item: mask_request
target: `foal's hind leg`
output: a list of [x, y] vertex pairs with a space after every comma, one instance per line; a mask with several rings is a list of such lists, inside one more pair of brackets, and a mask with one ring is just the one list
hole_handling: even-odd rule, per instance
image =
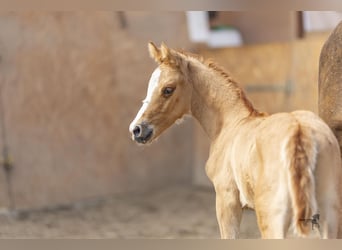
[[335, 212], [329, 213], [325, 215], [327, 216], [325, 220], [322, 220], [321, 231], [321, 237], [324, 239], [335, 239], [337, 238], [338, 230], [338, 214], [334, 213]]
[[333, 239], [337, 238], [338, 234], [339, 220], [339, 211], [338, 200], [330, 199], [326, 193], [324, 196], [321, 195], [318, 201], [318, 202], [320, 209], [320, 221], [319, 219], [321, 237], [324, 239]]
[[290, 219], [288, 215], [286, 214], [285, 210], [281, 209], [277, 211], [270, 213], [268, 211], [264, 211], [260, 210], [257, 209], [256, 211], [258, 222], [259, 228], [263, 239], [281, 239], [285, 238], [290, 224]]
[[340, 217], [341, 198], [340, 191], [342, 186], [340, 181], [341, 175], [341, 165], [338, 157], [334, 161], [334, 155], [325, 154], [321, 154], [318, 158], [315, 176], [317, 180], [316, 185], [316, 197], [318, 205], [320, 216], [320, 221], [319, 219], [321, 237], [325, 239], [332, 239], [338, 237], [338, 232], [339, 222], [342, 221]]
[[288, 206], [289, 203], [285, 197], [270, 195], [270, 193], [268, 197], [264, 195], [258, 199], [255, 205], [255, 209], [257, 217], [258, 224], [261, 234], [262, 238], [267, 239], [281, 239], [285, 238], [289, 227], [290, 226], [292, 213], [290, 208]]

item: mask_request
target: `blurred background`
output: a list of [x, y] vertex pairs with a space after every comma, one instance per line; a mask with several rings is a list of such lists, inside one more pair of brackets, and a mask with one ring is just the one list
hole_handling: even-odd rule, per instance
[[[317, 111], [318, 62], [321, 48], [331, 31], [342, 18], [342, 12], [284, 12], [278, 11], [216, 12], [113, 12], [109, 11], [73, 12], [0, 12], [0, 19], [0, 191], [0, 238], [145, 238], [218, 238], [219, 234], [215, 213], [215, 195], [204, 169], [210, 142], [195, 120], [188, 118], [180, 125], [172, 127], [153, 144], [146, 147], [137, 146], [130, 138], [128, 127], [138, 111], [145, 96], [150, 76], [156, 65], [147, 52], [147, 41], [153, 41], [158, 45], [163, 41], [172, 48], [179, 48], [200, 54], [205, 58], [211, 58], [223, 66], [238, 80], [257, 109], [271, 113], [299, 109]], [[253, 212], [248, 211], [242, 224], [242, 237], [254, 238], [259, 237]]]

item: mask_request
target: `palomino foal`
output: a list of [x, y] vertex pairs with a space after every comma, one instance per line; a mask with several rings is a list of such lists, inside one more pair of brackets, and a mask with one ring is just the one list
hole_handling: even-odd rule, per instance
[[190, 114], [197, 119], [211, 140], [210, 155], [206, 165], [206, 171], [215, 188], [216, 194], [216, 212], [222, 238], [234, 238], [238, 237], [242, 211], [244, 207], [255, 209], [262, 238], [284, 238], [292, 223], [296, 233], [301, 236], [307, 236], [311, 230], [311, 226], [319, 227], [322, 238], [336, 238], [338, 229], [338, 213], [340, 205], [338, 192], [341, 173], [341, 167], [339, 147], [336, 139], [327, 125], [313, 113], [306, 111], [299, 111], [269, 115], [256, 111], [236, 82], [226, 73], [213, 63], [167, 48], [164, 44], [158, 49], [153, 43], [149, 43], [149, 53], [159, 65], [153, 73], [149, 83], [147, 95], [139, 112], [129, 127], [133, 139], [139, 143], [150, 143], [175, 122], [186, 114]]

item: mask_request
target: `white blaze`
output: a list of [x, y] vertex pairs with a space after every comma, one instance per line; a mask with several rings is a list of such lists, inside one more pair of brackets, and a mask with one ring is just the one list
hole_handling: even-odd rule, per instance
[[141, 118], [148, 106], [152, 98], [154, 92], [158, 85], [161, 72], [159, 68], [159, 67], [155, 69], [150, 78], [148, 86], [147, 95], [145, 99], [143, 100], [143, 104], [139, 111], [138, 111], [137, 115], [133, 121], [131, 123], [129, 127], [129, 131], [132, 133], [134, 128], [135, 128], [137, 121]]

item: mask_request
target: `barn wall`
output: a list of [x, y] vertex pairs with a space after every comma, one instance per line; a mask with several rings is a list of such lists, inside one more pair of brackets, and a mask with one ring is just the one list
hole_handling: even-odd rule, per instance
[[[117, 12], [42, 12], [6, 13], [2, 12], [0, 16], [1, 89], [5, 111], [5, 123], [9, 149], [14, 162], [14, 168], [11, 173], [12, 198], [17, 209], [35, 208], [68, 203], [114, 194], [145, 190], [172, 183], [189, 183], [191, 178], [192, 152], [193, 144], [191, 122], [187, 122], [168, 131], [154, 144], [148, 147], [138, 147], [130, 138], [128, 127], [141, 105], [141, 100], [145, 97], [148, 81], [151, 73], [156, 66], [149, 58], [147, 50], [147, 42], [151, 40], [168, 42], [172, 46], [188, 45], [184, 13], [152, 13], [134, 12], [126, 13], [125, 20], [121, 23]], [[4, 173], [2, 168], [0, 174], [0, 207], [8, 207], [8, 196], [4, 187]]]
[[[7, 142], [15, 166], [9, 175], [12, 194], [9, 198], [5, 172], [0, 170], [0, 210], [8, 208], [12, 200], [17, 209], [36, 208], [74, 202], [113, 194], [141, 191], [169, 184], [186, 183], [209, 184], [203, 168], [208, 154], [208, 139], [196, 122], [187, 119], [182, 125], [171, 128], [155, 143], [147, 147], [139, 147], [129, 139], [128, 126], [140, 107], [141, 101], [145, 96], [148, 79], [156, 65], [150, 60], [146, 47], [147, 41], [152, 40], [159, 44], [163, 40], [171, 47], [178, 47], [193, 51], [195, 47], [188, 41], [185, 14], [181, 12], [127, 12], [121, 22], [118, 12], [46, 12], [0, 13], [0, 67], [1, 95], [4, 105]], [[327, 34], [317, 34], [295, 42], [250, 45], [239, 48], [213, 50], [201, 49], [197, 52], [208, 58], [212, 58], [230, 71], [247, 91], [248, 95], [258, 109], [272, 113], [300, 108], [316, 111], [317, 93], [318, 56]], [[4, 143], [0, 137], [0, 151]]]

